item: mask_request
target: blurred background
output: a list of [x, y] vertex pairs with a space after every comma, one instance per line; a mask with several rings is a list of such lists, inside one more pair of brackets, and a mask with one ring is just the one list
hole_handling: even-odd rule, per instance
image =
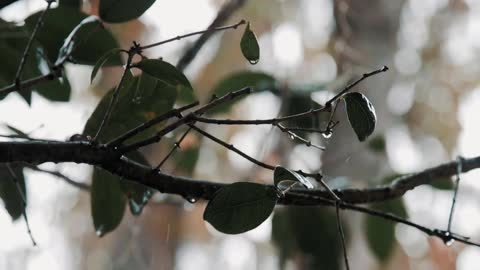
[[[264, 91], [251, 95], [215, 117], [259, 119], [306, 110], [318, 103], [322, 104], [351, 80], [384, 65], [391, 70], [369, 79], [355, 88], [368, 96], [375, 107], [378, 119], [376, 131], [368, 141], [360, 143], [347, 121], [343, 104], [339, 104], [335, 118], [339, 123], [331, 137], [317, 134], [302, 134], [314, 142], [327, 148], [325, 152], [295, 142], [269, 126], [203, 126], [210, 132], [260, 160], [308, 171], [321, 171], [332, 187], [367, 187], [389, 182], [393, 176], [414, 172], [460, 157], [472, 157], [480, 154], [478, 117], [480, 111], [480, 2], [473, 0], [381, 0], [362, 1], [340, 0], [266, 0], [246, 2], [225, 24], [235, 23], [242, 19], [248, 20], [259, 41], [261, 52], [260, 62], [253, 66], [243, 59], [238, 45], [244, 28], [217, 33], [208, 41], [185, 71], [200, 99], [207, 99], [216, 85], [226, 77], [245, 70], [269, 74], [278, 82], [276, 91]], [[127, 211], [120, 227], [100, 239], [96, 235], [91, 221], [89, 194], [51, 175], [27, 170], [28, 217], [38, 247], [32, 247], [23, 219], [13, 222], [5, 210], [0, 207], [0, 269], [7, 269], [233, 269], [343, 269], [340, 242], [332, 209], [317, 208], [277, 207], [275, 214], [256, 229], [241, 235], [223, 235], [202, 220], [205, 202], [190, 203], [182, 197], [156, 194], [138, 218]], [[478, 269], [480, 249], [456, 243], [449, 246], [414, 229], [369, 218], [362, 214], [346, 211], [343, 214], [352, 269]], [[72, 90], [71, 102], [51, 102], [34, 93], [31, 106], [15, 94], [8, 95], [0, 104], [1, 121], [28, 132], [34, 137], [63, 140], [82, 131], [86, 121], [103, 95], [118, 82], [122, 68], [103, 68], [100, 76], [90, 85], [91, 66], [68, 64], [66, 70]], [[107, 26], [116, 36], [123, 48], [128, 48], [133, 40], [147, 44], [208, 27], [226, 0], [158, 0], [140, 19], [123, 24]], [[257, 167], [232, 152], [190, 133], [182, 144], [182, 148], [164, 167], [165, 172], [226, 183], [247, 180], [271, 184], [273, 173]], [[442, 186], [421, 186], [407, 193], [402, 200], [382, 208], [407, 216], [413, 221], [431, 228], [446, 229], [452, 196], [452, 183], [447, 179]], [[463, 175], [452, 231], [480, 241], [479, 170]], [[22, 25], [25, 17], [46, 7], [44, 0], [20, 0], [0, 10], [0, 18]], [[174, 63], [197, 38], [192, 37], [149, 50], [144, 54]], [[41, 168], [59, 171], [80, 182], [91, 183], [92, 166], [73, 164], [43, 164]], [[157, 165], [182, 132], [144, 151], [152, 165]], [[97, 14], [98, 0], [83, 0], [82, 11], [88, 14]], [[306, 121], [314, 127], [324, 124], [326, 120], [322, 118]]]

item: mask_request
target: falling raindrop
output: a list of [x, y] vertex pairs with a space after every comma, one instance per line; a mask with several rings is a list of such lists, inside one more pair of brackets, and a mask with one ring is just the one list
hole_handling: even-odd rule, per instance
[[325, 139], [329, 139], [331, 137], [333, 133], [330, 131], [326, 131], [322, 133], [322, 135]]

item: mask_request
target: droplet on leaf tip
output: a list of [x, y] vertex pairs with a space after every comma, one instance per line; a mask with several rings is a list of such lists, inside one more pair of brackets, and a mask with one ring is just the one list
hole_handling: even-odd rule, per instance
[[198, 200], [198, 199], [194, 197], [189, 195], [184, 195], [186, 196], [183, 196], [185, 200], [186, 200], [190, 203], [193, 204], [197, 202]]
[[332, 138], [331, 137], [333, 133], [329, 131], [327, 131], [323, 133], [322, 132], [322, 136], [326, 139]]

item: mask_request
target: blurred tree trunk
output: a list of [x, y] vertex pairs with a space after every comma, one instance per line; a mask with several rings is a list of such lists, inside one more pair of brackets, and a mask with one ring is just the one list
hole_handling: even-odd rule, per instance
[[[337, 32], [347, 48], [360, 56], [361, 70], [354, 69], [354, 73], [357, 78], [364, 72], [368, 72], [385, 65], [391, 67], [393, 55], [396, 50], [396, 36], [399, 25], [399, 19], [404, 1], [382, 1], [378, 0], [368, 1], [350, 1], [335, 1]], [[378, 176], [379, 171], [388, 166], [386, 158], [380, 158], [366, 150], [366, 143], [359, 142], [348, 123], [343, 102], [339, 103], [337, 116], [340, 123], [335, 130], [335, 134], [329, 142], [327, 149], [322, 157], [322, 170], [327, 177], [347, 176], [354, 180], [369, 180]], [[391, 68], [387, 73], [380, 74], [365, 81], [353, 90], [365, 93], [375, 107], [378, 119], [375, 134], [383, 134], [393, 118], [386, 105], [386, 97], [391, 86], [395, 71]], [[340, 57], [338, 65], [340, 70], [349, 65], [346, 58]]]

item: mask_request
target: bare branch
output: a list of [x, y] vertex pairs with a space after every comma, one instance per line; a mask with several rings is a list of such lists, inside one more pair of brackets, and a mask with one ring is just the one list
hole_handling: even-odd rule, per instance
[[43, 10], [39, 17], [33, 30], [27, 43], [26, 47], [24, 51], [17, 70], [14, 83], [17, 90], [21, 90], [21, 78], [24, 67], [29, 54], [30, 49], [37, 32], [40, 27], [43, 23], [43, 22], [45, 15], [50, 8], [52, 3], [56, 1], [54, 0], [47, 0], [47, 5], [46, 9]]
[[152, 44], [139, 47], [140, 50], [143, 50], [158, 46], [174, 41], [180, 40], [184, 38], [196, 35], [208, 33], [218, 31], [222, 31], [230, 29], [236, 29], [237, 27], [246, 23], [244, 19], [238, 22], [238, 23], [231, 25], [219, 27], [214, 28], [200, 31], [194, 32], [179, 36], [155, 43]]
[[219, 26], [223, 24], [230, 18], [233, 13], [245, 4], [246, 0], [231, 0], [220, 9], [216, 17], [205, 32], [200, 36], [194, 44], [185, 52], [178, 62], [176, 66], [179, 70], [184, 70], [191, 62], [195, 58], [197, 54], [209, 38], [211, 37], [215, 30], [214, 29]]
[[326, 102], [326, 107], [330, 107], [333, 102], [334, 102], [347, 92], [349, 91], [355, 86], [359, 83], [371, 76], [384, 72], [388, 71], [390, 69], [386, 66], [384, 66], [381, 68], [368, 73], [363, 74], [361, 78], [358, 79], [352, 83], [347, 86], [341, 91], [336, 95]]
[[42, 169], [34, 165], [26, 163], [24, 163], [23, 166], [33, 170], [36, 171], [49, 174], [54, 176], [63, 180], [68, 184], [80, 189], [81, 190], [86, 191], [90, 191], [91, 187], [87, 184], [76, 181], [65, 175], [57, 171], [54, 171]]
[[[162, 173], [152, 174], [152, 168], [143, 166], [128, 160], [119, 159], [120, 153], [113, 147], [107, 147], [86, 141], [71, 141], [67, 142], [49, 141], [27, 141], [23, 142], [0, 142], [0, 163], [17, 162], [27, 162], [37, 164], [48, 162], [70, 162], [90, 164], [99, 166], [115, 174], [158, 190], [162, 192], [189, 196], [208, 200], [212, 198], [215, 192], [224, 185], [174, 176]], [[345, 203], [359, 204], [385, 201], [401, 197], [408, 191], [418, 186], [432, 183], [457, 174], [458, 161], [452, 161], [420, 172], [400, 177], [388, 185], [373, 188], [363, 189], [349, 188], [332, 190]], [[280, 200], [280, 204], [289, 204], [308, 205], [315, 204], [314, 200], [309, 200], [310, 196], [315, 196], [321, 198], [331, 198], [330, 192], [323, 190], [298, 190], [294, 189]], [[462, 173], [475, 169], [480, 167], [480, 156], [464, 159], [462, 165]], [[297, 197], [298, 194], [307, 197]]]
[[162, 137], [170, 132], [187, 123], [191, 123], [195, 121], [195, 115], [200, 115], [213, 108], [228, 101], [230, 101], [244, 95], [251, 93], [251, 87], [247, 87], [237, 91], [231, 92], [219, 98], [217, 98], [208, 103], [191, 113], [181, 118], [160, 130], [157, 134], [151, 137], [141, 141], [119, 148], [119, 152], [123, 154], [137, 149], [141, 147], [155, 143], [161, 140]]
[[112, 146], [117, 146], [126, 140], [151, 127], [152, 126], [162, 122], [178, 115], [182, 112], [186, 110], [190, 109], [198, 105], [198, 102], [194, 102], [192, 103], [176, 109], [171, 110], [151, 120], [144, 123], [125, 133], [121, 135], [107, 144], [107, 145]]

